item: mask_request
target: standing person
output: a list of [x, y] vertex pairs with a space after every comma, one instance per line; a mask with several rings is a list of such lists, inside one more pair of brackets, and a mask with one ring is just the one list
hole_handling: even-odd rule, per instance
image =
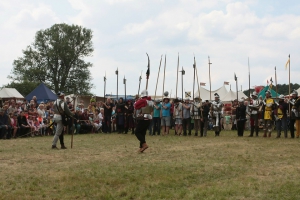
[[135, 124], [133, 116], [134, 110], [134, 108], [131, 100], [128, 100], [127, 104], [128, 103], [126, 111], [127, 111], [126, 122], [126, 126], [125, 131], [126, 135], [128, 131], [130, 128], [132, 132], [132, 134], [134, 134], [134, 130], [135, 126], [134, 126]]
[[220, 99], [220, 96], [216, 93], [213, 95], [215, 96], [215, 100], [213, 102], [212, 100], [211, 111], [212, 114], [211, 114], [213, 121], [213, 127], [215, 131], [215, 136], [219, 136], [221, 131], [221, 121], [222, 109], [224, 105]]
[[188, 135], [191, 136], [191, 117], [190, 112], [191, 106], [189, 97], [188, 99], [187, 97], [182, 105], [182, 109], [183, 115], [182, 119], [183, 133], [184, 136], [187, 136], [187, 128], [188, 130]]
[[258, 137], [259, 131], [259, 124], [258, 120], [259, 110], [261, 103], [258, 98], [258, 96], [256, 92], [254, 91], [251, 96], [252, 98], [252, 99], [249, 106], [250, 110], [250, 115], [251, 113], [250, 120], [250, 124], [251, 128], [250, 129], [250, 133], [249, 137], [253, 137], [254, 133], [254, 131], [255, 129], [256, 137]]
[[174, 102], [174, 113], [173, 113], [175, 120], [175, 127], [176, 135], [180, 136], [182, 133], [182, 103], [178, 100], [180, 99], [175, 99]]
[[119, 134], [123, 133], [124, 132], [125, 118], [125, 104], [122, 97], [121, 97], [118, 102], [116, 106], [116, 122], [118, 133]]
[[231, 116], [229, 111], [227, 112], [225, 112], [224, 115], [224, 130], [228, 131], [231, 130], [230, 124], [231, 122]]
[[237, 132], [239, 137], [242, 137], [244, 133], [245, 124], [246, 120], [246, 106], [244, 104], [244, 100], [242, 99], [239, 100], [239, 105], [236, 109], [236, 113], [237, 127]]
[[107, 98], [105, 103], [103, 103], [104, 113], [103, 128], [103, 132], [106, 133], [111, 133], [111, 122], [112, 114], [112, 110], [114, 106], [115, 105], [111, 102], [111, 98]]
[[160, 100], [155, 100], [154, 104], [153, 117], [153, 135], [156, 135], [156, 131], [158, 136], [159, 134], [160, 136], [160, 128], [161, 120], [160, 115], [162, 104], [161, 106]]
[[11, 128], [9, 119], [8, 115], [5, 114], [3, 109], [1, 107], [0, 109], [0, 128], [1, 130], [0, 135], [0, 139], [6, 139], [7, 134], [11, 131]]
[[148, 129], [151, 118], [152, 120], [151, 111], [153, 106], [153, 102], [147, 100], [148, 95], [148, 91], [147, 90], [143, 90], [141, 93], [141, 99], [138, 100], [134, 105], [134, 106], [136, 113], [136, 129], [135, 134], [137, 138], [140, 142], [140, 147], [139, 152], [143, 153], [148, 147], [148, 146], [145, 139], [147, 129]]
[[297, 98], [294, 102], [294, 104], [292, 108], [292, 112], [293, 112], [295, 116], [296, 132], [296, 137], [299, 138], [300, 134], [300, 97], [297, 96]]
[[205, 101], [202, 105], [201, 109], [202, 113], [201, 120], [200, 133], [200, 137], [204, 136], [205, 137], [207, 136], [208, 122], [209, 120], [208, 119], [210, 108], [210, 106], [208, 100], [205, 100]]
[[192, 106], [192, 119], [194, 120], [194, 124], [195, 136], [198, 136], [198, 131], [201, 130], [201, 120], [202, 116], [201, 115], [202, 111], [200, 110], [202, 105], [201, 106], [202, 102], [201, 104], [201, 99], [198, 98], [200, 97], [195, 97], [195, 101], [193, 105]]
[[289, 100], [289, 104], [291, 104], [290, 108], [292, 108], [289, 111], [290, 123], [289, 127], [291, 136], [292, 139], [293, 137], [294, 139], [295, 135], [294, 133], [295, 129], [294, 125], [296, 120], [295, 112], [293, 112], [293, 107], [298, 98], [298, 92], [295, 90], [293, 90], [291, 99]]
[[264, 128], [263, 126], [264, 133], [263, 137], [267, 137], [267, 133], [268, 133], [268, 137], [271, 137], [271, 135], [273, 127], [273, 110], [274, 110], [276, 105], [275, 104], [274, 100], [271, 97], [271, 93], [268, 89], [268, 91], [266, 91], [266, 97], [264, 101], [263, 102], [263, 107], [264, 113], [263, 111], [264, 123]]
[[54, 103], [54, 121], [55, 121], [57, 125], [56, 130], [52, 143], [52, 149], [58, 149], [56, 146], [58, 139], [60, 140], [61, 149], [66, 149], [66, 148], [64, 144], [64, 139], [63, 132], [64, 126], [68, 125], [67, 122], [67, 117], [73, 117], [73, 115], [70, 111], [67, 104], [64, 101], [64, 93], [60, 92], [59, 94], [58, 92], [58, 98]]
[[236, 123], [236, 109], [238, 105], [238, 102], [236, 98], [232, 103], [231, 112], [232, 126], [231, 130], [237, 130]]
[[284, 100], [284, 95], [280, 95], [279, 98], [279, 102], [277, 107], [274, 111], [274, 113], [276, 121], [277, 137], [275, 138], [280, 138], [281, 134], [281, 130], [283, 130], [284, 134], [284, 137], [287, 138], [287, 117], [288, 105]]
[[171, 117], [170, 112], [171, 105], [169, 101], [169, 98], [168, 97], [164, 97], [161, 109], [161, 121], [162, 135], [166, 135], [169, 134], [170, 125], [171, 121]]

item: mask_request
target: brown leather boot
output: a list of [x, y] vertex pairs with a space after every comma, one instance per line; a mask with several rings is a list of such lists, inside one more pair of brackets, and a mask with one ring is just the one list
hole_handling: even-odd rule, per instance
[[148, 147], [149, 146], [145, 143], [143, 143], [142, 148], [141, 147], [140, 151], [142, 154]]
[[61, 149], [67, 149], [67, 146], [66, 148], [63, 144], [61, 147]]

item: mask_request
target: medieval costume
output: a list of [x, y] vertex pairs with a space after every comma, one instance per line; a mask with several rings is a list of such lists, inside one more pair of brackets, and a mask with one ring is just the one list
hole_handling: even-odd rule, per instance
[[215, 131], [215, 136], [219, 136], [219, 135], [221, 131], [221, 121], [222, 109], [224, 105], [220, 99], [220, 96], [216, 93], [213, 95], [215, 96], [215, 100], [211, 102], [211, 114], [213, 121], [213, 127]]
[[[202, 111], [200, 109], [202, 105], [201, 104], [201, 99], [200, 99], [197, 97], [196, 97], [194, 102], [192, 106], [192, 112], [191, 110], [192, 116], [192, 118], [194, 121], [195, 136], [198, 136], [198, 132], [201, 128], [201, 117], [202, 119], [201, 115]], [[203, 136], [202, 134], [201, 136]]]
[[246, 106], [244, 104], [244, 100], [242, 99], [239, 100], [239, 105], [236, 109], [236, 113], [237, 127], [238, 136], [241, 137], [243, 136], [245, 125], [246, 120], [247, 122], [246, 115]]
[[268, 89], [268, 91], [266, 91], [266, 96], [264, 100], [263, 101], [263, 112], [264, 124], [264, 128], [263, 126], [264, 133], [263, 137], [267, 137], [267, 133], [268, 133], [268, 137], [271, 137], [271, 135], [273, 127], [273, 122], [274, 124], [273, 117], [273, 110], [275, 109], [276, 105], [274, 101], [271, 97], [271, 93]]
[[257, 97], [257, 93], [254, 91], [252, 95], [252, 99], [251, 99], [249, 107], [251, 116], [250, 117], [250, 124], [251, 128], [249, 137], [253, 137], [254, 131], [255, 130], [257, 138], [258, 136], [259, 128], [258, 119], [260, 104], [260, 102], [258, 98]]
[[277, 138], [280, 138], [281, 134], [281, 130], [285, 131], [284, 132], [284, 137], [287, 138], [287, 117], [288, 105], [285, 101], [284, 103], [284, 95], [280, 95], [279, 98], [279, 102], [277, 107], [274, 111], [275, 118], [276, 120]]
[[125, 133], [126, 135], [131, 128], [132, 134], [134, 134], [134, 132], [135, 124], [133, 116], [134, 112], [134, 108], [131, 100], [128, 100], [127, 102], [127, 106], [125, 106], [126, 117], [125, 124]]
[[145, 139], [147, 129], [148, 129], [150, 121], [152, 118], [151, 114], [153, 105], [153, 102], [147, 100], [148, 95], [148, 91], [147, 90], [143, 90], [141, 93], [141, 99], [138, 100], [134, 105], [136, 116], [136, 129], [135, 134], [137, 138], [140, 142], [140, 147], [139, 152], [143, 153], [148, 147], [148, 146]]
[[298, 92], [295, 90], [294, 89], [292, 93], [292, 97], [289, 101], [289, 104], [291, 104], [289, 107], [289, 118], [290, 116], [289, 121], [290, 121], [289, 126], [290, 130], [291, 138], [294, 138], [295, 137], [294, 133], [295, 129], [294, 125], [296, 120], [295, 111], [294, 113], [295, 109], [293, 109], [293, 107], [298, 98]]
[[121, 132], [122, 134], [124, 130], [125, 120], [125, 103], [123, 102], [123, 98], [120, 98], [119, 101], [116, 106], [116, 122], [117, 128], [119, 135]]

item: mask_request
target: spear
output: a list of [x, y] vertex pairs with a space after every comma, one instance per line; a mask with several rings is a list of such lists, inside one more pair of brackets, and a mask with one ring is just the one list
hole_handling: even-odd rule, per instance
[[195, 58], [195, 54], [194, 57], [194, 62], [193, 67], [194, 71], [193, 84], [193, 102], [194, 100], [194, 96], [195, 90], [194, 92], [195, 88], [195, 73], [196, 69]]
[[148, 88], [148, 81], [150, 74], [150, 61], [149, 56], [146, 52], [148, 59], [148, 64], [146, 74], [146, 91]]
[[126, 82], [125, 75], [123, 81], [123, 82], [125, 90], [125, 103], [126, 101]]
[[106, 84], [106, 73], [105, 71], [104, 82], [104, 101], [105, 103], [105, 98]]
[[176, 86], [176, 94], [175, 98], [177, 98], [177, 94], [178, 84], [178, 79], [179, 65], [179, 52], [178, 54], [178, 58], [177, 69], [177, 73]]
[[163, 90], [162, 94], [164, 97], [164, 91], [165, 77], [166, 63], [166, 56], [165, 54], [165, 59], [164, 70], [163, 83]]
[[118, 98], [118, 67], [117, 70], [115, 72], [117, 76], [117, 100]]
[[140, 87], [140, 86], [142, 78], [142, 72], [141, 70], [141, 74], [139, 78], [139, 82], [138, 95], [139, 97]]
[[277, 79], [276, 66], [275, 67], [275, 77], [276, 91], [276, 101], [277, 99], [278, 90], [277, 83]]
[[238, 102], [238, 83], [236, 74], [234, 72], [234, 78], [236, 82], [236, 90], [237, 100]]
[[210, 88], [210, 102], [211, 100], [211, 81], [210, 70], [210, 66], [212, 63], [210, 61], [210, 57], [208, 56], [209, 72], [209, 76]]
[[[249, 57], [248, 58], [248, 65], [249, 79], [249, 96], [248, 97], [250, 103], [250, 98], [251, 94], [250, 89], [250, 70]], [[250, 105], [250, 104], [249, 103], [249, 105]]]
[[162, 56], [161, 54], [161, 60], [160, 61], [158, 73], [156, 85], [155, 91], [155, 95], [154, 100], [156, 99], [156, 95], [158, 82], [159, 78], [160, 71], [162, 59], [163, 54]]

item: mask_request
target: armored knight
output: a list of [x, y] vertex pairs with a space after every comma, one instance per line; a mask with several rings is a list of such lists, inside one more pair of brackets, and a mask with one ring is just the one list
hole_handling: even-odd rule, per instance
[[296, 119], [295, 113], [295, 109], [292, 107], [294, 106], [296, 101], [298, 98], [298, 92], [295, 90], [294, 89], [291, 95], [292, 95], [292, 96], [290, 100], [287, 102], [290, 104], [289, 108], [289, 112], [290, 124], [289, 126], [290, 130], [291, 138], [294, 138], [295, 136], [294, 134], [295, 130], [294, 126]]
[[264, 123], [264, 128], [263, 126], [264, 133], [263, 137], [267, 137], [267, 133], [268, 133], [268, 137], [271, 137], [271, 135], [273, 128], [273, 111], [276, 107], [276, 105], [274, 99], [271, 98], [271, 93], [268, 89], [268, 91], [266, 91], [266, 96], [262, 103], [263, 103], [263, 107], [264, 113], [263, 111]]
[[259, 110], [261, 103], [258, 98], [257, 96], [258, 96], [256, 92], [254, 91], [251, 96], [252, 98], [249, 106], [251, 118], [250, 117], [251, 131], [249, 137], [253, 137], [254, 131], [255, 130], [257, 138], [258, 136], [259, 129], [258, 120]]
[[222, 109], [224, 105], [220, 99], [220, 97], [216, 92], [214, 95], [215, 99], [211, 104], [211, 113], [213, 121], [213, 126], [215, 130], [215, 136], [219, 136], [221, 129], [221, 121]]

